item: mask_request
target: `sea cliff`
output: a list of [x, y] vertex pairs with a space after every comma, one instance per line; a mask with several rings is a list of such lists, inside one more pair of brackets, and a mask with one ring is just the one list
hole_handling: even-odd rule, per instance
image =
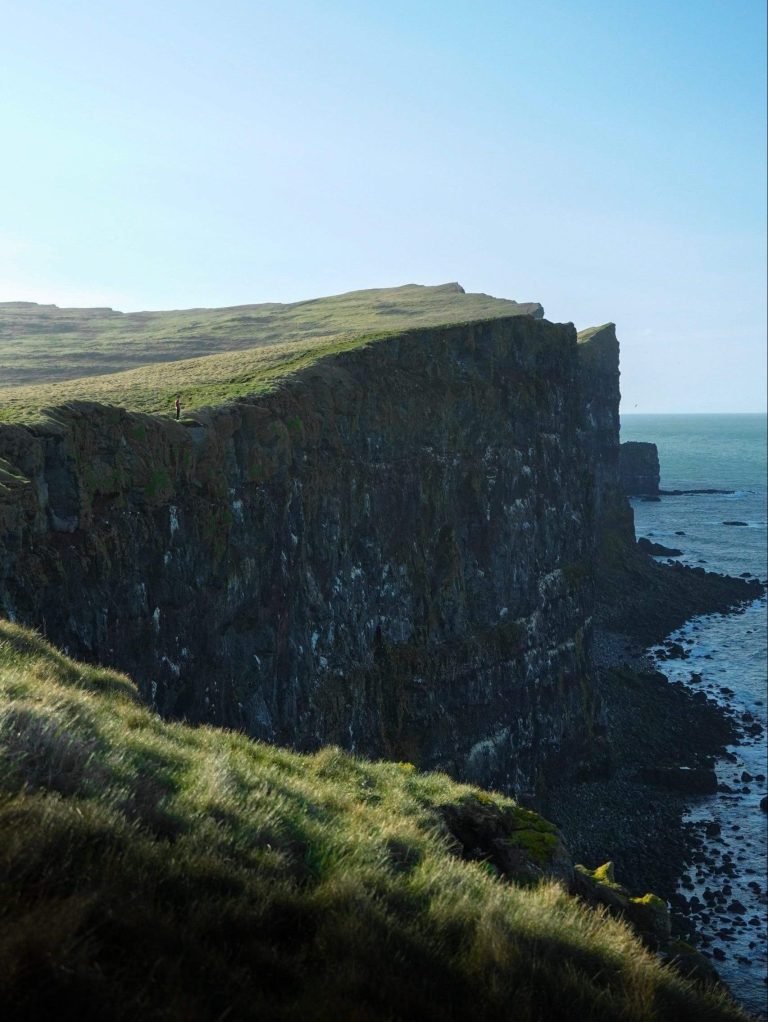
[[310, 750], [330, 741], [368, 755], [405, 759], [512, 792], [533, 791], [550, 769], [573, 770], [600, 745], [600, 712], [592, 681], [590, 649], [595, 598], [593, 564], [606, 525], [618, 543], [633, 544], [631, 516], [618, 484], [618, 347], [612, 325], [577, 339], [574, 327], [518, 316], [493, 321], [405, 332], [310, 365], [267, 394], [200, 411], [181, 423], [86, 402], [58, 407], [39, 424], [0, 427], [0, 455], [6, 467], [0, 498], [0, 604], [8, 616], [39, 628], [72, 655], [132, 671], [146, 700], [164, 715], [242, 728], [251, 736]]
[[660, 470], [658, 452], [656, 445], [649, 442], [628, 441], [621, 444], [620, 449], [620, 475], [623, 489], [627, 495], [656, 496], [659, 492]]
[[[47, 919], [61, 882], [92, 900], [93, 911], [60, 923], [68, 938], [54, 956], [36, 933], [31, 945], [67, 968], [22, 970], [18, 948], [11, 948], [14, 1004], [54, 1003], [68, 987], [78, 1009], [89, 1000], [93, 976], [113, 977], [108, 961], [122, 938], [106, 931], [125, 908], [122, 896], [163, 875], [135, 929], [137, 948], [160, 929], [154, 910], [175, 921], [149, 958], [165, 961], [180, 929], [191, 928], [180, 985], [156, 986], [153, 1003], [176, 1005], [213, 950], [231, 960], [230, 934], [255, 925], [254, 866], [291, 892], [288, 922], [280, 898], [243, 963], [248, 1003], [260, 988], [254, 964], [267, 946], [270, 977], [287, 966], [281, 934], [312, 932], [316, 883], [347, 883], [349, 855], [364, 864], [362, 887], [340, 889], [335, 939], [348, 944], [366, 883], [422, 924], [422, 910], [381, 877], [411, 875], [421, 856], [397, 835], [376, 846], [357, 831], [343, 848], [328, 837], [378, 803], [373, 829], [412, 817], [415, 797], [425, 832], [435, 832], [448, 901], [456, 896], [455, 857], [507, 891], [557, 879], [544, 919], [551, 930], [568, 912], [602, 935], [610, 931], [564, 892], [628, 920], [645, 944], [686, 974], [711, 984], [714, 973], [690, 946], [675, 939], [681, 928], [656, 895], [633, 896], [622, 886], [669, 896], [687, 850], [678, 825], [684, 799], [648, 798], [646, 770], [663, 761], [665, 778], [712, 770], [708, 759], [733, 735], [726, 721], [643, 670], [637, 645], [657, 641], [692, 612], [725, 608], [762, 590], [759, 584], [656, 563], [638, 548], [619, 470], [619, 351], [613, 324], [582, 332], [518, 312], [510, 317], [410, 330], [283, 355], [260, 394], [244, 380], [216, 406], [188, 408], [181, 420], [94, 401], [72, 400], [0, 428], [0, 611], [18, 624], [0, 627], [0, 677], [8, 695], [0, 721], [13, 870], [39, 894]], [[661, 1009], [637, 1008], [636, 1017], [700, 1017], [701, 997], [711, 1018], [740, 1017], [722, 993], [703, 994], [664, 969], [650, 977], [667, 999]], [[551, 1017], [572, 1017], [573, 991], [560, 975], [535, 987], [531, 1005], [552, 989]], [[295, 974], [286, 986], [303, 1006], [330, 996], [329, 984]], [[454, 986], [463, 958], [446, 964], [443, 935], [429, 973]], [[371, 962], [402, 960], [389, 930], [368, 944]], [[647, 968], [648, 955], [621, 930], [623, 969]], [[414, 765], [515, 796], [515, 800], [414, 773]], [[586, 962], [580, 936], [574, 953], [589, 984], [604, 971], [602, 953]], [[521, 901], [525, 953], [540, 954], [529, 930], [540, 909]], [[218, 939], [224, 870], [235, 931]], [[217, 1006], [200, 1017], [219, 1017], [227, 969], [203, 996]], [[25, 933], [28, 903], [14, 893], [10, 929]], [[156, 870], [170, 847], [190, 851], [179, 868]], [[91, 825], [108, 854], [90, 874]], [[94, 952], [78, 957], [83, 932], [107, 933]], [[312, 835], [322, 801], [343, 811]], [[364, 999], [378, 986], [366, 959], [358, 986]], [[81, 663], [69, 661], [19, 625], [32, 626]], [[398, 973], [385, 1000], [385, 1017], [404, 988]], [[517, 943], [505, 931], [491, 940], [508, 957]], [[48, 840], [68, 849], [53, 874]], [[104, 667], [130, 671], [145, 707], [138, 708], [132, 684]], [[121, 376], [101, 377], [100, 392], [119, 393]], [[462, 945], [475, 925], [474, 915], [456, 924]], [[579, 995], [591, 1014], [600, 999], [590, 987]], [[213, 886], [210, 904], [199, 902], [199, 878]], [[175, 385], [193, 363], [177, 362], [170, 371]], [[321, 973], [333, 956], [322, 936]], [[142, 954], [133, 953], [128, 968], [144, 972]], [[504, 973], [531, 976], [529, 961]], [[512, 980], [501, 1001], [520, 1001]], [[233, 730], [179, 726], [176, 719]], [[545, 809], [564, 833], [534, 813]], [[478, 990], [490, 987], [483, 963]], [[511, 903], [498, 916], [507, 928]], [[496, 1017], [484, 999], [481, 1017]]]

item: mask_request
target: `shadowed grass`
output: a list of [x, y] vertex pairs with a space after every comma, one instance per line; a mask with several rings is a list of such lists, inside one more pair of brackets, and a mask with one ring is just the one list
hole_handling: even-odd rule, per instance
[[744, 1018], [721, 994], [699, 990], [658, 964], [622, 924], [584, 907], [551, 882], [522, 886], [495, 878], [482, 862], [463, 861], [445, 825], [446, 807], [492, 806], [514, 827], [530, 827], [532, 815], [508, 799], [415, 770], [407, 764], [363, 762], [332, 748], [307, 756], [252, 742], [241, 734], [163, 722], [140, 704], [130, 681], [117, 673], [72, 662], [25, 629], [0, 621], [0, 1014], [8, 1018], [361, 1020], [462, 1019], [721, 1020]]

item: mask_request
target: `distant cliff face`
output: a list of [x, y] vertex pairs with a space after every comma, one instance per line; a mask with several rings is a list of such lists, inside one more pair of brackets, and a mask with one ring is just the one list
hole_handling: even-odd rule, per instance
[[331, 742], [370, 756], [403, 759], [513, 791], [533, 789], [547, 770], [575, 765], [600, 732], [589, 654], [594, 594], [592, 564], [602, 528], [631, 538], [631, 518], [618, 486], [618, 348], [612, 326], [578, 344], [573, 327], [520, 317], [406, 333], [316, 364], [269, 394], [198, 414], [193, 425], [92, 405], [68, 405], [47, 426], [0, 428], [0, 605], [9, 616], [37, 627], [73, 654], [130, 670], [160, 713], [243, 728], [253, 736], [302, 748]]
[[620, 476], [622, 488], [627, 495], [655, 495], [659, 494], [660, 470], [658, 452], [655, 443], [627, 441], [620, 445]]
[[631, 547], [634, 542], [634, 522], [633, 515], [620, 484], [619, 347], [614, 324], [607, 324], [578, 333], [579, 373], [580, 392], [585, 420], [584, 440], [588, 462], [594, 474], [594, 497], [596, 514], [600, 523], [601, 539], [601, 554], [611, 553], [605, 546]]

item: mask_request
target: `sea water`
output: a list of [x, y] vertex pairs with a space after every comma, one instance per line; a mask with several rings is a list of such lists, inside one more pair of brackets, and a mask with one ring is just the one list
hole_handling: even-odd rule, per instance
[[[720, 824], [721, 831], [705, 842], [706, 863], [693, 865], [681, 880], [680, 893], [703, 901], [702, 909], [690, 913], [697, 930], [709, 941], [702, 946], [736, 997], [757, 1017], [767, 1018], [766, 995], [768, 916], [766, 905], [766, 867], [768, 860], [768, 815], [758, 807], [766, 792], [767, 758], [767, 609], [765, 595], [737, 614], [709, 615], [694, 619], [670, 637], [688, 649], [687, 659], [661, 661], [658, 666], [669, 678], [702, 690], [730, 709], [746, 727], [762, 724], [761, 734], [746, 735], [716, 766], [721, 789], [717, 795], [698, 798], [687, 819], [694, 823]], [[682, 551], [679, 562], [730, 575], [754, 574], [764, 581], [768, 575], [766, 464], [766, 417], [761, 415], [622, 415], [620, 439], [655, 442], [659, 452], [662, 490], [723, 489], [733, 493], [662, 496], [658, 503], [632, 498], [637, 534]], [[706, 890], [721, 897], [715, 908], [705, 903]], [[740, 902], [745, 912], [729, 909], [733, 902]]]

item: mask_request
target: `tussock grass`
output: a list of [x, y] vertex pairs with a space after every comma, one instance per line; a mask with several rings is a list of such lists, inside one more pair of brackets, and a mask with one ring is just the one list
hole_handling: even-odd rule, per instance
[[445, 807], [471, 803], [495, 807], [514, 822], [518, 808], [510, 800], [396, 763], [368, 763], [330, 747], [310, 756], [251, 742], [242, 734], [161, 721], [140, 703], [131, 681], [117, 673], [72, 662], [29, 631], [0, 621], [0, 1012], [5, 1018], [362, 1020], [463, 1019], [726, 1020], [744, 1017], [722, 994], [697, 989], [658, 963], [624, 925], [578, 903], [554, 882], [522, 886], [499, 879], [485, 862], [463, 861], [445, 825]]

